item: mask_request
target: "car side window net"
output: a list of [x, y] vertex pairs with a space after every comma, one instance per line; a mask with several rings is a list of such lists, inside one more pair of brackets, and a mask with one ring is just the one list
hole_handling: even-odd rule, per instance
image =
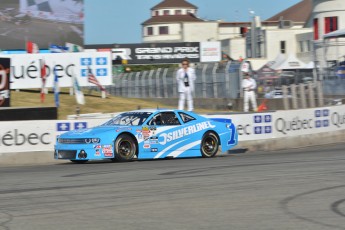
[[180, 115], [183, 122], [186, 123], [191, 122], [189, 121], [197, 120], [195, 118], [185, 113], [181, 112], [179, 112], [179, 116]]
[[166, 125], [181, 125], [175, 113], [176, 112], [163, 112], [162, 114], [161, 112], [162, 118], [162, 122]]

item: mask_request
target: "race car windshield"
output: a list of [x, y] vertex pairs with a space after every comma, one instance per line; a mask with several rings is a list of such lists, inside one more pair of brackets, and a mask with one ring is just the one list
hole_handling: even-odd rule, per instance
[[119, 126], [117, 125], [124, 126], [138, 126], [143, 124], [146, 120], [152, 113], [146, 112], [129, 112], [127, 113], [123, 113], [115, 117], [102, 125], [103, 126]]

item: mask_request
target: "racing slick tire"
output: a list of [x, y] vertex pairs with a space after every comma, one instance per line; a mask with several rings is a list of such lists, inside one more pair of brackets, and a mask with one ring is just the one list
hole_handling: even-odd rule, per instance
[[219, 145], [219, 140], [216, 134], [212, 132], [208, 132], [204, 134], [204, 135], [201, 142], [201, 151], [202, 157], [206, 158], [210, 158], [215, 156], [218, 151]]
[[133, 160], [134, 156], [135, 157], [137, 149], [137, 146], [135, 141], [130, 135], [124, 134], [122, 134], [116, 139], [114, 147], [115, 149], [115, 156], [114, 160], [116, 161], [125, 162]]
[[72, 162], [76, 164], [83, 164], [89, 161], [87, 160], [69, 160]]

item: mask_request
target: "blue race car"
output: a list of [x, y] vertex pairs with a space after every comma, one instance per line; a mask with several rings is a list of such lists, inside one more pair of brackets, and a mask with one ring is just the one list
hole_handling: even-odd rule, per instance
[[65, 159], [77, 163], [83, 163], [89, 160], [94, 160], [109, 159], [119, 161], [130, 161], [135, 158], [140, 159], [153, 159], [172, 158], [195, 157], [205, 157], [207, 158], [215, 156], [220, 146], [222, 153], [237, 145], [238, 136], [235, 126], [230, 119], [215, 118], [209, 119], [191, 112], [179, 110], [158, 109], [156, 110], [141, 110], [122, 113], [102, 125], [88, 129], [76, 130], [64, 133], [57, 138], [54, 154], [54, 159]]

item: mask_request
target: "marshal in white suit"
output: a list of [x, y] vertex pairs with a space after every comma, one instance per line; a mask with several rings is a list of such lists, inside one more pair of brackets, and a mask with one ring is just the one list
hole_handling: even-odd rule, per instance
[[196, 78], [195, 70], [189, 67], [187, 68], [182, 68], [177, 71], [176, 77], [179, 95], [179, 102], [178, 107], [179, 111], [184, 109], [185, 101], [187, 98], [188, 110], [189, 111], [193, 111], [193, 99], [192, 95], [194, 91], [194, 82]]

